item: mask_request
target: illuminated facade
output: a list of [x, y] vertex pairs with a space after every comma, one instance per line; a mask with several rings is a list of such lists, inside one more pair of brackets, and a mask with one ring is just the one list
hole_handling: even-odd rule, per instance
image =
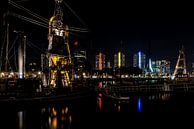
[[125, 67], [125, 55], [121, 52], [119, 51], [118, 53], [114, 55], [114, 68], [116, 68], [119, 67], [117, 68], [124, 67]]
[[194, 77], [194, 64], [193, 62], [191, 68], [192, 72], [191, 70], [191, 75], [190, 76]]
[[111, 66], [111, 62], [109, 61], [107, 61], [107, 68], [110, 68], [108, 69], [113, 68]]
[[76, 59], [80, 62], [82, 62], [86, 60], [86, 50], [78, 50], [74, 52], [74, 59]]
[[155, 60], [157, 61], [152, 61], [153, 73], [158, 74], [156, 75], [163, 76], [170, 75], [171, 74], [170, 67], [170, 61], [164, 60]]
[[106, 67], [105, 55], [101, 52], [100, 52], [96, 55], [95, 66], [96, 71], [97, 70], [101, 70]]
[[86, 50], [79, 50], [75, 51], [73, 55], [74, 55], [73, 60], [74, 58], [74, 65], [75, 73], [79, 75], [79, 74], [83, 74], [83, 73], [85, 69], [86, 65], [85, 65], [87, 57], [86, 56]]
[[133, 59], [133, 67], [138, 67], [143, 70], [147, 69], [146, 68], [146, 55], [142, 52], [139, 51], [137, 54], [134, 54]]

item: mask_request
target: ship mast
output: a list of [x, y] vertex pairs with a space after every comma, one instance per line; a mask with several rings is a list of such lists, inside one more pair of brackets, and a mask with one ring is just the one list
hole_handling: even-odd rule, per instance
[[8, 65], [9, 55], [9, 51], [8, 53], [9, 49], [9, 23], [7, 23], [7, 28], [6, 33], [7, 31], [6, 37], [7, 41], [6, 48], [6, 54], [5, 67], [5, 72], [8, 72]]

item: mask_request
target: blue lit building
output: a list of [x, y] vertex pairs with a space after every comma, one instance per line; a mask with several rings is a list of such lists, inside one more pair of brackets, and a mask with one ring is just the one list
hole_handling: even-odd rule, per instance
[[143, 52], [139, 51], [138, 53], [134, 54], [133, 59], [133, 67], [138, 67], [144, 71], [146, 70], [146, 56]]

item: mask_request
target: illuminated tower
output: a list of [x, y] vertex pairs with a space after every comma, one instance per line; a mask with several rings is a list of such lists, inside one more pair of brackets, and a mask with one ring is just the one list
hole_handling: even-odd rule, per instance
[[72, 65], [71, 62], [71, 55], [69, 45], [69, 29], [68, 25], [65, 25], [63, 21], [63, 11], [61, 7], [62, 1], [63, 0], [55, 0], [55, 6], [54, 15], [50, 18], [49, 25], [49, 29], [48, 38], [49, 42], [48, 47], [48, 52], [47, 57], [49, 61], [49, 72], [48, 85], [50, 85], [58, 87], [70, 86], [71, 84], [71, 79], [72, 79], [70, 66]]
[[114, 68], [119, 67], [117, 68], [124, 67], [125, 67], [125, 56], [120, 50], [118, 53], [114, 55]]
[[186, 63], [184, 51], [184, 47], [182, 46], [181, 50], [179, 50], [179, 54], [175, 69], [173, 74], [172, 79], [174, 79], [177, 74], [182, 74], [180, 75], [187, 74], [186, 67]]
[[140, 69], [145, 70], [146, 68], [146, 55], [142, 52], [140, 51], [136, 54], [134, 54], [133, 59], [133, 67], [139, 67]]
[[74, 51], [73, 55], [74, 53], [74, 61], [73, 59], [74, 63], [74, 68], [75, 74], [80, 76], [84, 74], [83, 73], [87, 66], [86, 65], [86, 58], [87, 60], [86, 54], [86, 50], [81, 49]]
[[105, 68], [105, 61], [106, 63], [105, 59], [105, 55], [100, 51], [96, 56], [95, 67], [96, 70], [103, 70], [101, 69]]

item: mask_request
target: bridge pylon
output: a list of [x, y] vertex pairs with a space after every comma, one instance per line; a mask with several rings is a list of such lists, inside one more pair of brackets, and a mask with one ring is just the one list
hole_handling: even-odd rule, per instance
[[178, 75], [186, 75], [187, 73], [186, 66], [186, 62], [184, 50], [183, 44], [180, 50], [179, 49], [179, 54], [175, 69], [173, 74], [172, 79], [173, 79]]

